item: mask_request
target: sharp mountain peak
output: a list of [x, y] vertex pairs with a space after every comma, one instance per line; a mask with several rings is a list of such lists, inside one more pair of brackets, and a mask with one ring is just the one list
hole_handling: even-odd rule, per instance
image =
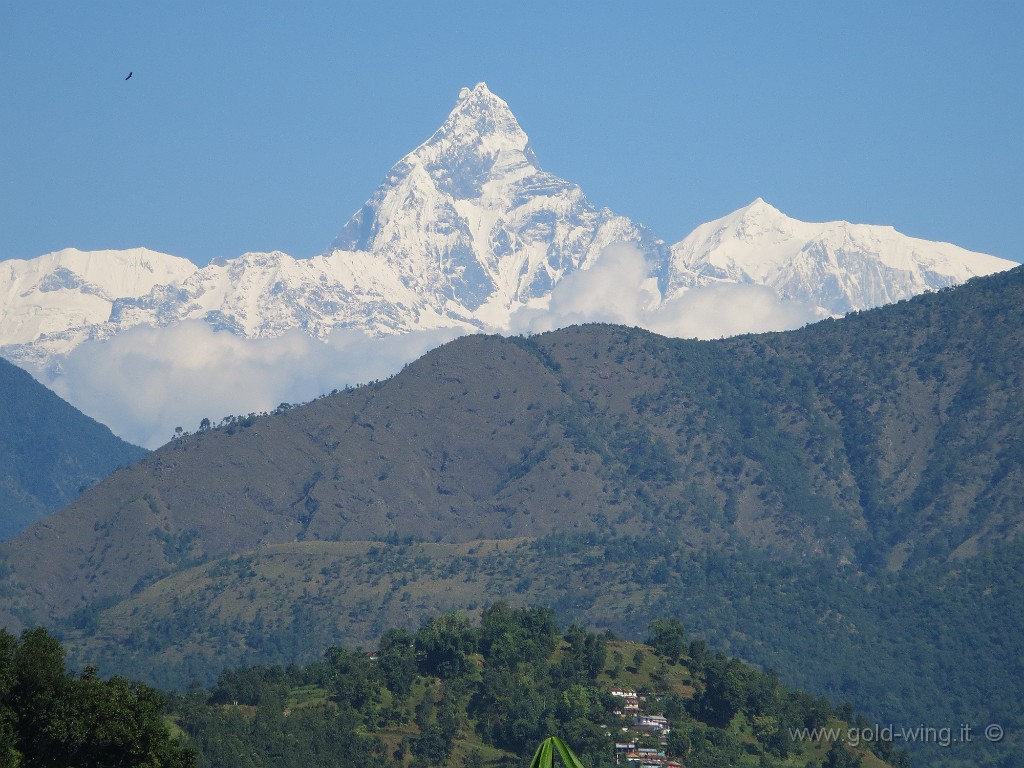
[[392, 176], [404, 166], [423, 166], [434, 179], [443, 182], [443, 177], [451, 173], [452, 168], [465, 164], [469, 158], [492, 165], [497, 156], [503, 154], [516, 156], [504, 158], [502, 165], [527, 163], [536, 169], [536, 159], [529, 147], [529, 140], [508, 104], [492, 92], [482, 82], [473, 88], [462, 87], [456, 103], [444, 122], [429, 138], [402, 158], [392, 170]]

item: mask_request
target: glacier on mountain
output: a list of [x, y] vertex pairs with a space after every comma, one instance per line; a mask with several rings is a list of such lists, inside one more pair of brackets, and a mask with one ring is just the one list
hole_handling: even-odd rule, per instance
[[109, 322], [113, 307], [120, 300], [130, 297], [140, 297], [163, 285], [177, 283], [198, 270], [197, 266], [186, 259], [142, 248], [84, 252], [70, 247], [29, 260], [0, 261], [0, 354], [18, 364], [37, 369], [89, 339], [106, 338], [119, 330]]

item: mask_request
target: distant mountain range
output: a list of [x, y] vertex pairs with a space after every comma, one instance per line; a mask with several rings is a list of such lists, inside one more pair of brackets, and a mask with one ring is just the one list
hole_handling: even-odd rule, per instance
[[68, 504], [83, 490], [110, 475], [115, 469], [132, 464], [147, 454], [144, 449], [129, 444], [114, 436], [109, 429], [78, 411], [35, 380], [26, 372], [0, 358], [0, 512], [0, 540], [9, 538], [43, 517]]
[[802, 303], [822, 317], [877, 306], [1016, 266], [1014, 262], [904, 236], [891, 228], [843, 223], [808, 224], [789, 218], [760, 199], [723, 218], [703, 225], [671, 247], [643, 226], [591, 204], [578, 186], [541, 170], [526, 136], [506, 103], [481, 84], [463, 89], [449, 118], [429, 139], [403, 158], [322, 256], [299, 260], [280, 252], [247, 254], [200, 268], [183, 259], [142, 249], [85, 253], [70, 249], [28, 261], [0, 261], [0, 355], [38, 371], [61, 364], [59, 359], [87, 339], [106, 339], [136, 325], [169, 326], [191, 318], [248, 338], [275, 336], [295, 328], [321, 339], [335, 328], [354, 328], [381, 335], [438, 327], [504, 332], [519, 308], [545, 306], [554, 287], [569, 274], [592, 267], [608, 244], [630, 242], [646, 257], [654, 304], [672, 301], [694, 287], [717, 283], [745, 283], [769, 286], [782, 300]]

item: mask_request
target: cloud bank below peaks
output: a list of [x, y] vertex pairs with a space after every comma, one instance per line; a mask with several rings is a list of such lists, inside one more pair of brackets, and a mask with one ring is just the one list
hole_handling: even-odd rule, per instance
[[712, 339], [748, 333], [789, 330], [823, 318], [823, 313], [818, 309], [799, 302], [782, 300], [768, 287], [752, 284], [722, 283], [689, 289], [673, 298], [662, 301], [649, 265], [641, 251], [632, 245], [620, 244], [606, 247], [590, 269], [573, 273], [562, 279], [552, 291], [547, 308], [524, 308], [513, 313], [510, 330], [515, 333], [537, 333], [584, 322], [604, 322], [640, 327], [665, 336], [683, 338]]
[[417, 331], [403, 335], [377, 338], [356, 330], [336, 330], [321, 342], [296, 329], [274, 338], [247, 339], [213, 329], [201, 320], [189, 320], [168, 328], [136, 327], [105, 341], [89, 341], [74, 349], [62, 363], [62, 372], [44, 378], [44, 383], [77, 408], [106, 425], [119, 437], [151, 449], [168, 442], [177, 426], [193, 432], [204, 417], [216, 424], [224, 417], [272, 410], [282, 403], [306, 402], [335, 389], [388, 377], [416, 358], [463, 333], [457, 329]]

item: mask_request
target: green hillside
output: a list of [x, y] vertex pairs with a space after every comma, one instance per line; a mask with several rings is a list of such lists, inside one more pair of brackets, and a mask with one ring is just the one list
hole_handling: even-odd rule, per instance
[[[473, 611], [497, 599], [553, 605], [561, 621], [577, 620], [636, 639], [657, 615], [677, 615], [712, 645], [779, 672], [784, 680], [854, 705], [881, 722], [1004, 724], [1009, 736], [993, 748], [993, 761], [1012, 754], [1020, 728], [1024, 646], [1019, 534], [1024, 516], [1021, 375], [1024, 365], [1024, 268], [946, 291], [792, 332], [705, 342], [666, 339], [637, 329], [586, 325], [529, 338], [467, 337], [433, 351], [391, 379], [267, 415], [224, 419], [219, 427], [184, 436], [98, 485], [40, 526], [0, 546], [4, 624], [13, 628], [40, 622], [62, 628], [75, 656], [168, 684], [212, 676], [223, 664], [311, 661], [331, 643], [371, 643], [389, 626], [409, 627], [449, 609]], [[929, 765], [960, 759], [945, 749]]]
[[118, 467], [130, 465], [146, 454], [145, 450], [127, 443], [114, 436], [109, 429], [81, 413], [31, 377], [28, 373], [0, 358], [0, 540], [10, 538], [36, 521], [71, 502], [81, 491], [109, 475]]
[[573, 625], [562, 635], [549, 608], [515, 609], [499, 602], [484, 609], [478, 627], [456, 612], [435, 617], [414, 631], [388, 629], [373, 655], [332, 645], [321, 660], [302, 667], [249, 667], [225, 670], [210, 689], [193, 688], [173, 700], [172, 715], [187, 744], [198, 752], [200, 768], [328, 767], [353, 765], [494, 768], [525, 766], [537, 744], [552, 733], [564, 738], [588, 768], [605, 768], [653, 754], [662, 764], [698, 768], [784, 768], [907, 765], [907, 756], [890, 741], [859, 738], [864, 722], [849, 712], [839, 713], [825, 701], [782, 686], [777, 679], [690, 642], [679, 622], [659, 620], [652, 625], [649, 645], [623, 641]]
[[180, 768], [340, 768], [370, 764], [384, 768], [459, 766], [501, 768], [524, 765], [536, 745], [555, 732], [571, 742], [586, 768], [604, 768], [639, 759], [672, 768], [761, 768], [863, 766], [878, 768], [907, 766], [908, 755], [887, 737], [869, 734], [866, 722], [847, 708], [837, 711], [827, 701], [781, 685], [777, 679], [689, 640], [679, 621], [659, 619], [652, 623], [646, 644], [624, 641], [571, 624], [562, 635], [549, 608], [514, 608], [500, 601], [485, 608], [477, 626], [459, 613], [442, 614], [412, 631], [388, 629], [373, 653], [333, 645], [313, 664], [224, 669], [208, 690], [193, 684], [186, 693], [166, 696], [144, 684], [122, 677], [101, 678], [93, 666], [76, 673], [66, 668], [63, 646], [42, 628], [27, 630], [18, 638], [0, 629], [0, 766], [50, 766]]
[[[995, 722], [1007, 730], [1006, 748], [1018, 743], [1024, 720], [1018, 703], [1024, 695], [1019, 633], [1024, 605], [1024, 542], [959, 562], [868, 580], [848, 573], [824, 574], [816, 567], [781, 564], [750, 550], [731, 554], [681, 555], [665, 543], [556, 536], [534, 541], [490, 541], [467, 544], [384, 544], [364, 542], [315, 542], [273, 546], [236, 558], [181, 571], [100, 612], [79, 615], [77, 627], [64, 635], [73, 659], [147, 679], [165, 687], [182, 687], [191, 679], [213, 680], [225, 664], [310, 663], [339, 638], [371, 648], [388, 627], [412, 631], [439, 612], [464, 607], [472, 615], [507, 595], [517, 605], [550, 603], [565, 621], [577, 621], [627, 637], [643, 637], [647, 624], [658, 616], [678, 616], [710, 646], [781, 672], [783, 680], [839, 702], [851, 702], [877, 722], [913, 727], [923, 722], [979, 727]], [[928, 758], [928, 766], [962, 755], [946, 750]], [[968, 756], [987, 753], [989, 745], [977, 744]]]

